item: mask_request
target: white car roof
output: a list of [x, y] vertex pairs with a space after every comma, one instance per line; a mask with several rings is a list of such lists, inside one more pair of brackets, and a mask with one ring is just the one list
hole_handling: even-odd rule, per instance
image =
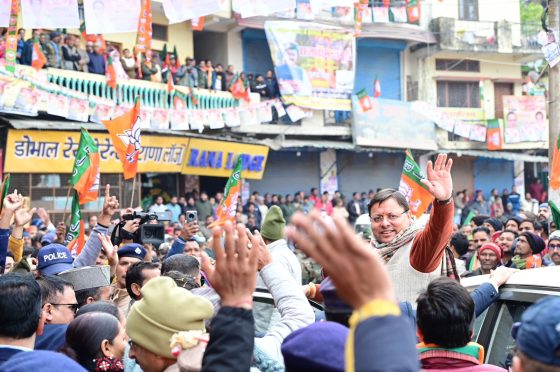
[[[560, 288], [560, 266], [553, 266], [549, 267], [544, 267], [536, 269], [521, 270], [513, 274], [506, 283], [508, 285], [520, 285], [540, 287], [551, 287]], [[473, 289], [477, 287], [488, 280], [489, 275], [482, 275], [478, 276], [461, 279], [461, 284], [469, 289]]]

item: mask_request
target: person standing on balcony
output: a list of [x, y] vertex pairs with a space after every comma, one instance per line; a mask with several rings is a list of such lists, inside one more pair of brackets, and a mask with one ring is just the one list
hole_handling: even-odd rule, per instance
[[124, 70], [130, 79], [135, 79], [136, 77], [136, 73], [138, 66], [136, 62], [129, 49], [124, 49], [123, 51], [123, 55], [120, 60]]
[[214, 89], [213, 85], [214, 79], [215, 70], [214, 70], [212, 62], [209, 58], [207, 61], [206, 59], [206, 73], [205, 77], [206, 81], [207, 89]]
[[280, 97], [279, 87], [278, 86], [278, 82], [274, 74], [273, 70], [268, 70], [266, 74], [266, 80], [265, 80], [269, 93], [270, 98], [275, 98]]
[[[31, 38], [28, 39], [25, 43], [23, 47], [21, 59], [21, 63], [29, 66], [31, 65], [33, 49], [33, 45], [35, 40], [35, 38], [39, 37], [40, 33], [38, 29], [33, 29]], [[45, 45], [42, 45], [43, 47], [46, 46], [46, 42]], [[44, 52], [45, 54], [45, 49]]]
[[88, 72], [95, 74], [105, 75], [105, 62], [103, 56], [98, 53], [98, 46], [93, 43], [88, 41], [86, 44], [86, 51], [90, 60], [88, 64]]
[[155, 53], [157, 54], [152, 55], [152, 59], [151, 61], [153, 68], [157, 71], [151, 75], [151, 81], [154, 82], [158, 83], [162, 83], [163, 79], [162, 76], [162, 72], [161, 61], [159, 55], [160, 54]]
[[75, 46], [75, 38], [71, 35], [67, 35], [64, 40], [66, 42], [61, 46], [63, 58], [62, 68], [66, 70], [70, 70], [79, 71], [79, 62], [81, 58]]
[[79, 67], [78, 67], [80, 72], [81, 71], [87, 73], [89, 72], [88, 65], [90, 60], [86, 50], [81, 48], [77, 39], [76, 41], [76, 49], [79, 55], [80, 55], [80, 59], [78, 62]]
[[201, 89], [206, 89], [208, 88], [207, 79], [207, 72], [206, 63], [204, 60], [200, 60], [198, 65], [196, 69], [197, 69], [197, 87]]
[[141, 69], [142, 75], [142, 80], [152, 81], [152, 75], [157, 73], [158, 71], [156, 66], [154, 65], [152, 61], [148, 61], [145, 56], [146, 55], [142, 55]]
[[262, 99], [267, 99], [270, 97], [270, 93], [268, 89], [268, 87], [262, 75], [258, 74], [256, 78], [255, 85], [255, 92], [260, 94], [258, 95], [260, 95]]
[[221, 91], [226, 91], [226, 76], [223, 70], [223, 66], [221, 64], [217, 64], [213, 76], [213, 81], [212, 83], [214, 90]]
[[47, 66], [53, 68], [61, 68], [62, 64], [62, 58], [61, 41], [62, 37], [60, 32], [52, 32], [50, 35], [50, 40], [47, 44], [46, 55], [47, 62]]
[[225, 72], [226, 89], [229, 91], [230, 88], [233, 81], [235, 77], [234, 66], [232, 65], [228, 65], [227, 69]]

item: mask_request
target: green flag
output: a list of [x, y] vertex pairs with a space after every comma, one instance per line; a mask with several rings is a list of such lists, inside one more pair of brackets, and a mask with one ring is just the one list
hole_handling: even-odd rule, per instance
[[98, 196], [99, 187], [100, 157], [98, 147], [93, 139], [85, 128], [81, 128], [81, 135], [78, 149], [76, 155], [70, 183], [77, 192], [79, 196], [79, 203], [83, 204], [97, 200]]
[[167, 44], [165, 43], [161, 52], [160, 53], [160, 61], [162, 62], [166, 61], [166, 59], [168, 55], [167, 48]]
[[238, 156], [234, 169], [226, 184], [223, 198], [218, 207], [216, 213], [218, 218], [211, 226], [211, 227], [223, 225], [227, 220], [234, 222], [236, 214], [238, 198], [241, 194], [242, 175], [243, 161], [242, 162], [243, 156]]
[[8, 195], [11, 182], [11, 178], [10, 174], [9, 174], [5, 176], [5, 177], [1, 187], [2, 190], [1, 195], [0, 206], [0, 210], [1, 210], [3, 206], [3, 202], [6, 196]]
[[77, 255], [80, 253], [84, 245], [84, 226], [82, 221], [80, 208], [79, 197], [78, 193], [75, 190], [72, 201], [71, 218], [70, 223], [68, 228], [66, 236], [65, 241], [69, 250]]
[[551, 210], [553, 221], [556, 226], [556, 229], [559, 229], [560, 225], [560, 210], [556, 204], [551, 200], [549, 200], [549, 203]]
[[464, 222], [462, 226], [467, 226], [475, 216], [476, 215], [475, 211], [471, 209]]

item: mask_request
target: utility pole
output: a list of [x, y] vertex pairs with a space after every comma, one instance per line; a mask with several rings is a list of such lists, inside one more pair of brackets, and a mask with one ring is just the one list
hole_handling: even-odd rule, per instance
[[[549, 150], [548, 154], [549, 162], [549, 177], [552, 164], [552, 160], [557, 143], [558, 137], [560, 130], [560, 73], [558, 65], [554, 67], [549, 67], [548, 112], [549, 110]], [[548, 0], [548, 27], [553, 31], [557, 31], [559, 26], [558, 15], [558, 0]], [[554, 191], [549, 185], [549, 200], [553, 200], [558, 206], [560, 201], [560, 190]], [[560, 40], [556, 40], [558, 43]]]

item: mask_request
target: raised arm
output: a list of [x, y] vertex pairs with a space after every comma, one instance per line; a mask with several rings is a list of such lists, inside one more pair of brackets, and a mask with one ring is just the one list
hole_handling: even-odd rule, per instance
[[438, 266], [442, 259], [445, 248], [451, 236], [452, 232], [454, 209], [452, 197], [452, 191], [453, 187], [451, 175], [452, 159], [448, 159], [446, 154], [439, 154], [434, 164], [429, 160], [427, 167], [427, 178], [422, 180], [423, 183], [434, 197], [433, 208], [429, 221], [425, 229], [419, 233], [414, 241], [410, 257], [410, 263], [413, 268], [420, 272], [427, 273], [434, 271]]
[[17, 193], [17, 190], [14, 190], [14, 193], [10, 194], [5, 197], [3, 201], [3, 205], [2, 209], [0, 213], [0, 273], [3, 273], [5, 268], [6, 258], [10, 233], [10, 226], [12, 218], [16, 210], [18, 210], [23, 204], [24, 200], [22, 195]]
[[102, 248], [102, 244], [98, 234], [106, 235], [109, 226], [110, 226], [112, 217], [116, 212], [119, 206], [118, 198], [110, 195], [110, 185], [107, 183], [105, 191], [105, 198], [102, 212], [98, 219], [98, 223], [91, 233], [89, 238], [79, 256], [77, 256], [73, 263], [74, 267], [94, 266]]

